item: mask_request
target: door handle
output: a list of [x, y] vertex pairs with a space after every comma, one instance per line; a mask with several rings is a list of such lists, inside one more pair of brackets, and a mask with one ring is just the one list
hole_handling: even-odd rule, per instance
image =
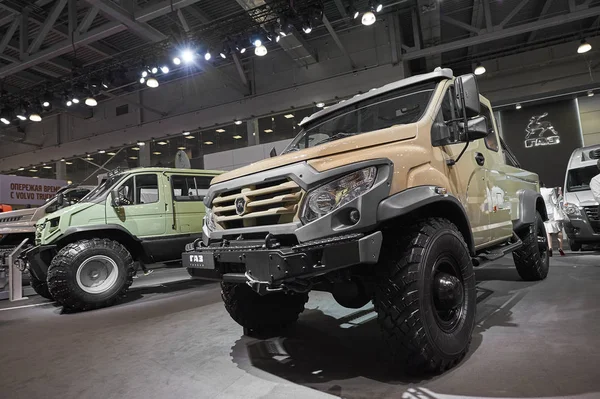
[[483, 154], [478, 152], [477, 152], [475, 156], [475, 159], [477, 163], [479, 166], [483, 166], [485, 161], [485, 158]]

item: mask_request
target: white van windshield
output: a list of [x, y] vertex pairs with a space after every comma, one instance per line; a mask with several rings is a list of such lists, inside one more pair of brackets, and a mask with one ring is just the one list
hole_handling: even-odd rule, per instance
[[572, 192], [585, 191], [590, 190], [589, 184], [592, 178], [600, 173], [598, 166], [594, 165], [580, 168], [572, 169], [568, 171], [567, 180], [567, 191]]

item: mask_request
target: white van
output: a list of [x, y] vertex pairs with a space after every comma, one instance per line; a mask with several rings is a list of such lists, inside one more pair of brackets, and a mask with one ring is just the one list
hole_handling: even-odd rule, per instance
[[600, 157], [600, 145], [594, 145], [573, 150], [568, 164], [565, 178], [564, 193], [564, 199], [565, 209], [571, 221], [565, 223], [565, 230], [568, 236], [571, 249], [575, 251], [579, 250], [583, 244], [600, 244], [600, 223], [598, 203], [594, 198], [589, 186], [590, 180], [599, 173], [598, 164]]

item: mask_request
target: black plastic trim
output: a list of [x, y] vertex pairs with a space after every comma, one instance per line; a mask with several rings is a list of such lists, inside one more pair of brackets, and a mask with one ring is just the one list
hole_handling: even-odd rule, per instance
[[[525, 227], [534, 223], [536, 213], [539, 209], [543, 220], [547, 222], [548, 218], [543, 198], [539, 192], [528, 189], [523, 189], [516, 192], [519, 200], [519, 217], [515, 220], [513, 220], [513, 230], [518, 231]], [[541, 204], [538, 210], [538, 200]]]

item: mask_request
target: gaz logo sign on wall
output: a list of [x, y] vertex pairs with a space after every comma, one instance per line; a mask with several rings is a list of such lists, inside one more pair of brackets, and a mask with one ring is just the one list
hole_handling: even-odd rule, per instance
[[55, 195], [59, 189], [67, 185], [67, 182], [63, 180], [45, 179], [38, 179], [27, 177], [12, 176], [0, 175], [0, 203], [14, 205], [31, 205], [38, 206], [44, 204], [47, 200]]
[[545, 112], [540, 115], [534, 115], [530, 118], [527, 126], [525, 130], [526, 134], [525, 139], [525, 147], [527, 148], [550, 145], [555, 145], [560, 143], [560, 138], [558, 133], [550, 120], [541, 120], [547, 117], [549, 113]]

